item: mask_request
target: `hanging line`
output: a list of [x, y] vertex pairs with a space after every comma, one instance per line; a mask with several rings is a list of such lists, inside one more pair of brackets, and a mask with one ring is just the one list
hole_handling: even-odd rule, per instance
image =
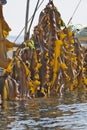
[[31, 22], [27, 33], [28, 38], [30, 38], [30, 31], [34, 18], [39, 4], [40, 0], [38, 0], [35, 8]]
[[26, 13], [25, 22], [25, 26], [24, 39], [25, 39], [27, 32], [28, 23], [29, 11], [30, 0], [27, 0], [26, 9]]
[[67, 25], [69, 25], [69, 24], [77, 10], [82, 0], [80, 0], [77, 5], [72, 15], [72, 16], [69, 21]]
[[[14, 41], [15, 43], [20, 36], [23, 31], [24, 31], [25, 27], [25, 25], [18, 35]], [[37, 9], [38, 10], [44, 1], [45, 0], [42, 0], [42, 1], [39, 5]], [[33, 16], [33, 14], [30, 19], [29, 18], [28, 23], [30, 22]]]

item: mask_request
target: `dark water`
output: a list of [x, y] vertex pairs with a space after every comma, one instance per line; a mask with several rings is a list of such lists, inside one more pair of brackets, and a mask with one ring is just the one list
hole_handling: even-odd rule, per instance
[[72, 94], [68, 93], [60, 97], [42, 98], [38, 98], [31, 100], [29, 99], [25, 101], [20, 101], [12, 102], [6, 101], [3, 103], [3, 107], [0, 108], [0, 130], [87, 130], [87, 94], [86, 92], [82, 92], [78, 93], [74, 92]]

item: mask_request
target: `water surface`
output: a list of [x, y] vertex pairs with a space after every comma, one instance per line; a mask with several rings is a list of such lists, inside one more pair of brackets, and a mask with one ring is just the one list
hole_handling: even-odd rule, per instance
[[10, 101], [6, 101], [3, 103], [3, 107], [0, 108], [0, 130], [87, 130], [87, 94], [86, 92], [82, 93], [84, 92], [77, 93], [73, 92], [72, 94], [69, 93], [65, 94], [62, 96], [47, 98], [38, 98], [31, 100], [30, 99], [23, 101], [15, 101], [17, 102]]

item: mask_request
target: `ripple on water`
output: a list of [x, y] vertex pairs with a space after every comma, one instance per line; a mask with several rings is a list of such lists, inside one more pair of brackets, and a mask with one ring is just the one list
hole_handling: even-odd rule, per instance
[[85, 103], [84, 101], [83, 103], [81, 98], [81, 102], [75, 101], [77, 100], [72, 98], [70, 99], [72, 100], [68, 99], [68, 94], [65, 99], [62, 97], [61, 99], [55, 98], [50, 98], [46, 99], [42, 98], [40, 99], [36, 99], [32, 101], [28, 100], [23, 102], [7, 102], [7, 106], [6, 109], [0, 109], [0, 130], [21, 130], [87, 130], [87, 103], [85, 98]]

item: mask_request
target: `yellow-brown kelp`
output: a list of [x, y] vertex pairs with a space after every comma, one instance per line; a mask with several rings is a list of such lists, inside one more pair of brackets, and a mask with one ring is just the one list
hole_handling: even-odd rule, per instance
[[[48, 95], [53, 92], [58, 93], [63, 90], [71, 90], [83, 88], [83, 86], [87, 86], [83, 84], [87, 84], [85, 76], [87, 77], [84, 73], [85, 68], [84, 65], [84, 53], [85, 49], [81, 46], [78, 40], [74, 37], [74, 33], [69, 29], [66, 27], [62, 19], [61, 20], [61, 16], [57, 9], [54, 5], [52, 1], [48, 3], [45, 9], [41, 12], [38, 25], [34, 28], [34, 33], [32, 36], [32, 38], [34, 41], [35, 42], [36, 54], [38, 58], [38, 64], [40, 61], [41, 67], [37, 70], [39, 71], [39, 75], [40, 87], [43, 88], [44, 86], [44, 89], [47, 94]], [[83, 76], [84, 74], [84, 78], [82, 78]]]
[[[19, 85], [22, 86], [20, 90], [21, 98], [26, 92], [27, 94], [29, 90], [29, 94], [35, 96], [33, 97], [47, 96], [59, 94], [62, 94], [64, 90], [65, 91], [77, 91], [81, 89], [85, 89], [86, 91], [87, 83], [87, 56], [85, 48], [82, 47], [77, 38], [75, 38], [74, 34], [71, 30], [66, 27], [62, 19], [60, 14], [57, 9], [54, 5], [52, 1], [50, 1], [47, 5], [45, 9], [40, 13], [38, 25], [34, 28], [34, 32], [31, 38], [23, 43], [24, 48], [17, 49], [19, 50], [17, 51], [24, 49], [29, 46], [28, 51], [26, 54], [24, 50], [23, 55], [19, 56], [17, 56], [16, 59], [14, 57], [14, 66], [12, 70], [13, 71], [15, 76], [13, 78], [20, 82]], [[11, 64], [8, 65], [7, 71], [11, 70]], [[5, 98], [6, 96], [6, 92], [4, 97]], [[18, 80], [18, 76], [20, 77]], [[21, 83], [22, 80], [22, 85]]]
[[5, 69], [6, 69], [8, 65], [10, 62], [10, 60], [7, 56], [7, 51], [11, 49], [11, 51], [13, 47], [16, 47], [19, 46], [14, 43], [6, 39], [9, 33], [10, 30], [11, 32], [11, 30], [4, 18], [3, 13], [3, 8], [1, 2], [0, 4], [0, 67], [1, 67]]

